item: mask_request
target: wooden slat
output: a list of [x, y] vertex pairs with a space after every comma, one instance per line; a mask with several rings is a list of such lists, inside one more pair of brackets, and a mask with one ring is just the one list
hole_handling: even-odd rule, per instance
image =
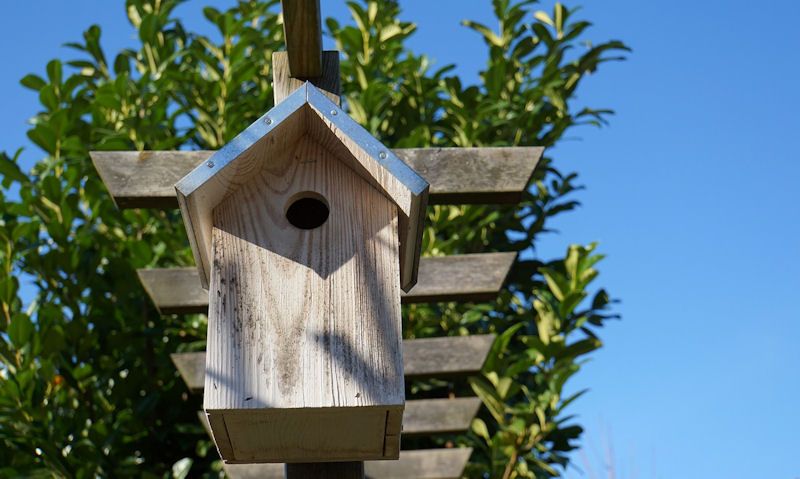
[[[494, 335], [476, 335], [472, 336], [416, 339], [403, 341], [403, 352], [404, 374], [406, 379], [420, 377], [466, 375], [479, 373], [494, 340]], [[171, 355], [172, 360], [190, 390], [196, 393], [203, 392], [205, 372], [205, 352], [194, 352], [192, 353], [176, 353]]]
[[[543, 151], [541, 147], [509, 147], [505, 148], [446, 148], [394, 149], [394, 153], [415, 170], [431, 184], [429, 204], [514, 204], [520, 200]], [[123, 208], [158, 208], [165, 209], [178, 208], [174, 185], [195, 167], [209, 158], [214, 151], [148, 151], [142, 152], [114, 151], [110, 152], [92, 152], [91, 156], [96, 168], [118, 207]]]
[[404, 373], [406, 377], [437, 377], [467, 375], [475, 374], [480, 371], [494, 341], [494, 335], [476, 335], [472, 336], [431, 338], [408, 340], [403, 342]]
[[[448, 449], [437, 449], [406, 451], [401, 451], [399, 461], [366, 461], [365, 466], [366, 478], [371, 479], [453, 479], [460, 478], [472, 452], [472, 448], [452, 448]], [[286, 477], [283, 464], [226, 464], [222, 467], [230, 479], [282, 479]]]
[[[516, 258], [516, 253], [483, 253], [479, 254], [459, 255], [439, 257], [423, 257], [420, 262], [417, 284], [407, 293], [403, 293], [402, 302], [407, 303], [446, 301], [485, 301], [493, 299], [501, 289]], [[183, 268], [141, 269], [137, 272], [145, 290], [161, 313], [169, 314], [207, 313], [208, 308], [208, 292], [202, 289], [196, 267]]]
[[321, 58], [322, 48], [320, 0], [281, 0], [284, 22], [284, 31], [289, 61], [291, 77], [306, 79], [320, 77], [322, 72]]
[[466, 398], [407, 400], [403, 417], [402, 436], [417, 435], [425, 435], [455, 433], [466, 431], [470, 428], [471, 422], [481, 405], [481, 400], [476, 397], [464, 397]]
[[472, 448], [453, 448], [451, 449], [441, 449], [406, 451], [401, 451], [399, 461], [374, 461], [366, 463], [366, 477], [377, 479], [381, 478], [410, 479], [455, 479], [460, 478], [472, 452]]

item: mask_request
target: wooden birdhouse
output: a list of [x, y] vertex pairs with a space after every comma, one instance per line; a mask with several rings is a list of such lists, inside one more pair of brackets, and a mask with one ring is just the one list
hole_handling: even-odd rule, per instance
[[415, 285], [428, 183], [352, 119], [313, 85], [307, 82], [176, 184], [180, 207], [203, 285], [210, 291], [204, 406], [221, 456], [227, 463], [353, 461], [397, 458], [404, 402], [400, 294]]

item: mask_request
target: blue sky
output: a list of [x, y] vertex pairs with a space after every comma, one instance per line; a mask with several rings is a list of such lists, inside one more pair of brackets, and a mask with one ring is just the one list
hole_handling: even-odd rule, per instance
[[[622, 301], [617, 310], [624, 316], [602, 332], [605, 344], [570, 387], [592, 389], [572, 409], [587, 428], [585, 452], [574, 457], [584, 471], [571, 470], [567, 477], [604, 478], [609, 446], [618, 479], [679, 478], [800, 478], [800, 416], [796, 407], [800, 393], [800, 315], [797, 308], [800, 258], [800, 169], [794, 135], [800, 135], [800, 67], [798, 63], [800, 3], [788, 1], [745, 2], [737, 0], [653, 2], [610, 0], [585, 4], [579, 15], [596, 23], [588, 36], [594, 40], [622, 39], [635, 50], [627, 62], [608, 65], [584, 85], [579, 98], [591, 106], [613, 108], [618, 112], [607, 128], [574, 130], [570, 138], [549, 152], [563, 169], [577, 169], [588, 189], [580, 193], [583, 208], [554, 221], [561, 233], [547, 237], [538, 248], [542, 257], [560, 255], [568, 244], [598, 241], [605, 255], [600, 282]], [[27, 72], [42, 72], [47, 60], [67, 54], [60, 44], [76, 39], [90, 22], [100, 23], [107, 52], [134, 42], [121, 3], [104, 0], [9, 2], [0, 21], [1, 98], [0, 149], [11, 150], [27, 145], [24, 120], [36, 112], [36, 97], [16, 83]], [[420, 26], [410, 46], [443, 64], [455, 62], [466, 79], [474, 79], [486, 59], [480, 38], [458, 24], [464, 17], [492, 24], [489, 0], [404, 0], [404, 16]], [[190, 27], [202, 26], [201, 7], [208, 3], [223, 6], [231, 2], [190, 0], [179, 12]], [[324, 13], [344, 18], [343, 2], [323, 0]], [[40, 155], [31, 147], [24, 155], [28, 165]]]

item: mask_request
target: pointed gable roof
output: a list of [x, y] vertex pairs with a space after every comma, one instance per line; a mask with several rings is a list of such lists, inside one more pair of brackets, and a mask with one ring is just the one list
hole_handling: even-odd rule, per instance
[[328, 148], [357, 173], [397, 205], [399, 217], [401, 288], [407, 292], [416, 282], [426, 204], [429, 185], [425, 180], [310, 83], [306, 83], [247, 128], [230, 142], [180, 180], [175, 186], [180, 207], [194, 256], [204, 288], [208, 287], [212, 261], [211, 238], [213, 226], [212, 211], [227, 196], [249, 180], [262, 163], [285, 153], [304, 135], [309, 135]]

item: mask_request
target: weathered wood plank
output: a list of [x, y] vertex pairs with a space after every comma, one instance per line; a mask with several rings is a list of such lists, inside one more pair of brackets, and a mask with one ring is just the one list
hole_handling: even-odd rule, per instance
[[415, 303], [445, 301], [488, 301], [494, 299], [503, 287], [516, 259], [516, 253], [498, 252], [421, 258], [417, 285], [402, 297], [404, 303]]
[[322, 73], [322, 64], [321, 60], [322, 46], [320, 0], [281, 0], [283, 15], [285, 40], [288, 54], [291, 76], [295, 78], [307, 79], [320, 77]]
[[494, 335], [473, 335], [475, 336], [452, 337], [426, 338], [403, 341], [404, 372], [406, 377], [441, 377], [477, 374], [482, 367], [494, 341]]
[[470, 428], [471, 422], [481, 405], [481, 400], [476, 397], [463, 397], [465, 398], [442, 399], [429, 399], [407, 400], [403, 417], [403, 427], [402, 436], [417, 435], [425, 435], [455, 433], [466, 431]]
[[[412, 303], [446, 301], [484, 301], [493, 299], [502, 288], [516, 257], [516, 253], [482, 253], [480, 254], [458, 255], [439, 257], [423, 257], [420, 262], [417, 284], [407, 293], [402, 293], [402, 303]], [[193, 267], [183, 268], [141, 269], [136, 272], [144, 288], [159, 311], [164, 314], [206, 313], [208, 309], [208, 292], [201, 287], [197, 269]]]
[[[428, 204], [514, 204], [520, 200], [543, 151], [541, 147], [509, 147], [505, 148], [445, 148], [393, 149], [395, 154], [420, 174], [431, 186]], [[199, 164], [204, 162], [215, 152], [211, 151], [115, 151], [111, 152], [90, 152], [95, 167], [118, 207], [123, 208], [151, 208], [172, 209], [178, 206], [174, 185]]]
[[[494, 335], [477, 335], [471, 336], [415, 339], [403, 341], [403, 354], [404, 374], [406, 379], [420, 377], [466, 375], [477, 374], [481, 369], [494, 340]], [[198, 393], [203, 391], [205, 376], [205, 352], [193, 352], [191, 353], [176, 353], [171, 355], [172, 360], [191, 392]]]
[[452, 448], [450, 449], [441, 449], [406, 451], [401, 452], [399, 461], [372, 461], [365, 464], [366, 477], [373, 479], [391, 478], [396, 479], [455, 479], [460, 478], [472, 452], [472, 448]]
[[[472, 448], [452, 448], [448, 449], [437, 449], [406, 451], [401, 451], [399, 461], [367, 461], [364, 466], [367, 479], [456, 479], [460, 478], [472, 452]], [[223, 464], [224, 471], [230, 479], [285, 479], [284, 464]]]

